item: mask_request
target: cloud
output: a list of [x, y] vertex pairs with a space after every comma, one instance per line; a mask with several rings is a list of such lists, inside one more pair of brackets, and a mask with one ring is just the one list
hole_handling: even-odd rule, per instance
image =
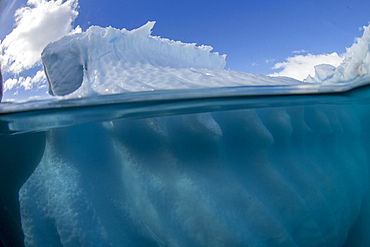
[[315, 55], [311, 54], [303, 55], [296, 55], [292, 57], [286, 58], [286, 62], [276, 63], [273, 67], [273, 69], [281, 69], [281, 71], [269, 75], [271, 76], [284, 76], [291, 77], [298, 80], [304, 80], [309, 75], [314, 76], [315, 73], [314, 66], [321, 64], [328, 64], [332, 65], [336, 67], [340, 65], [344, 57], [343, 55], [339, 55], [335, 52], [329, 54], [325, 54]]
[[301, 50], [292, 51], [292, 53], [297, 54], [308, 53], [308, 51], [303, 49]]
[[26, 6], [21, 8], [16, 11], [15, 16], [16, 25], [12, 32], [6, 36], [0, 46], [1, 56], [1, 63], [3, 67], [3, 72], [14, 73], [19, 73], [26, 69], [29, 69], [40, 64], [40, 56], [43, 49], [48, 43], [55, 41], [70, 33], [77, 32], [81, 32], [80, 26], [74, 29], [72, 24], [78, 14], [78, 0], [53, 0], [49, 1], [45, 0], [28, 0]]
[[4, 92], [10, 90], [15, 87], [18, 83], [18, 79], [13, 78], [15, 79], [9, 78], [11, 79], [6, 80], [4, 84]]
[[36, 75], [32, 77], [28, 76], [27, 77], [11, 78], [6, 80], [4, 84], [4, 92], [14, 89], [18, 89], [23, 87], [24, 90], [30, 90], [36, 87], [38, 89], [46, 87], [47, 83], [43, 70], [38, 70], [40, 71], [37, 71]]

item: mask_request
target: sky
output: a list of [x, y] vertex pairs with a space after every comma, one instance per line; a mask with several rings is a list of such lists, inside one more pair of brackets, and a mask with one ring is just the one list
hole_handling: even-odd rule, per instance
[[90, 25], [109, 26], [117, 28], [135, 29], [150, 21], [156, 21], [152, 35], [200, 45], [209, 45], [221, 54], [227, 54], [227, 69], [259, 74], [288, 76], [301, 80], [314, 73], [313, 65], [328, 63], [338, 67], [347, 48], [351, 46], [357, 37], [361, 37], [363, 31], [361, 27], [369, 25], [370, 17], [370, 1], [366, 0], [238, 0], [186, 0], [104, 0], [0, 0], [0, 56], [5, 84], [4, 100], [10, 100], [20, 96], [29, 97], [28, 92], [33, 91], [46, 92], [47, 88], [40, 61], [41, 51], [48, 43], [56, 40], [69, 33], [86, 31]]

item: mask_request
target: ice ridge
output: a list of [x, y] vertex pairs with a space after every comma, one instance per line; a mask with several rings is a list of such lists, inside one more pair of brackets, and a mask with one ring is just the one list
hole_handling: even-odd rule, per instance
[[315, 76], [306, 78], [303, 82], [290, 78], [265, 76], [222, 69], [226, 66], [225, 55], [221, 55], [217, 52], [212, 52], [212, 46], [198, 46], [193, 43], [185, 43], [151, 35], [155, 22], [147, 23], [140, 28], [129, 31], [125, 29], [120, 30], [110, 27], [104, 28], [96, 26], [90, 27], [86, 32], [69, 35], [45, 47], [42, 53], [42, 61], [49, 86], [49, 94], [65, 96], [69, 98], [78, 98], [97, 95], [130, 92], [175, 89], [188, 89], [211, 88], [246, 86], [276, 86], [289, 85], [295, 87], [305, 86], [326, 88], [326, 91], [341, 91], [337, 88], [341, 86], [344, 91], [370, 82], [370, 56], [369, 52], [370, 36], [370, 26], [364, 27], [364, 33], [352, 47], [348, 48], [345, 58], [340, 66], [336, 67], [326, 64], [322, 64], [315, 67]]
[[364, 32], [362, 38], [357, 38], [357, 41], [349, 49], [348, 47], [344, 59], [341, 64], [337, 67], [332, 66], [327, 64], [322, 64], [315, 67], [315, 76], [308, 76], [305, 81], [307, 82], [326, 83], [331, 83], [350, 82], [356, 83], [362, 81], [370, 81], [370, 26], [363, 26]]
[[174, 89], [190, 89], [232, 86], [261, 85], [287, 85], [302, 84], [302, 82], [289, 78], [274, 78], [265, 76], [227, 70], [223, 69], [226, 64], [226, 55], [221, 55], [217, 52], [212, 52], [212, 47], [203, 45], [199, 46], [150, 35], [155, 22], [149, 22], [143, 26], [137, 29], [129, 31], [125, 29], [120, 30], [111, 27], [105, 28], [94, 26], [90, 27], [86, 32], [70, 35], [48, 45], [42, 52], [42, 61], [49, 86], [49, 93], [53, 95], [63, 95], [72, 94], [68, 97], [80, 97], [104, 94], [113, 94], [126, 92]]

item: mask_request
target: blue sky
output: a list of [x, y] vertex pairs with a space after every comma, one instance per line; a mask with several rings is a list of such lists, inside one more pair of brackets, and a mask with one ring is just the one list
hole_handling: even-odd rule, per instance
[[[3, 42], [3, 54], [4, 80], [13, 79], [14, 84], [19, 83], [26, 86], [36, 81], [35, 77], [40, 68], [31, 66], [33, 61], [29, 61], [29, 66], [16, 71], [8, 71], [4, 63], [4, 55], [7, 51], [6, 37], [9, 45], [14, 37], [26, 36], [30, 39], [54, 40], [58, 36], [48, 37], [48, 30], [60, 30], [61, 35], [73, 31], [78, 25], [84, 32], [90, 25], [109, 26], [119, 28], [134, 29], [152, 20], [157, 21], [152, 35], [164, 37], [185, 42], [210, 45], [218, 52], [222, 54], [227, 54], [227, 69], [263, 74], [271, 74], [275, 73], [294, 77], [294, 71], [302, 71], [296, 77], [304, 78], [307, 73], [304, 67], [313, 67], [313, 64], [322, 61], [326, 63], [339, 63], [341, 54], [345, 53], [345, 48], [351, 46], [356, 38], [362, 35], [361, 27], [369, 24], [370, 18], [370, 0], [283, 0], [279, 1], [267, 0], [224, 0], [200, 1], [190, 0], [184, 1], [164, 0], [160, 1], [146, 0], [112, 0], [108, 1], [94, 0], [51, 0], [54, 4], [47, 5], [48, 0], [0, 0], [0, 6], [2, 10], [0, 18], [0, 38]], [[21, 32], [31, 26], [34, 33], [28, 30], [11, 36], [12, 30], [17, 27], [14, 23], [14, 10], [24, 7], [28, 4], [28, 8], [40, 8], [39, 12], [33, 11], [33, 15], [47, 15], [50, 9], [56, 6], [63, 6], [66, 2], [71, 4], [65, 11], [59, 11], [61, 21], [58, 23], [49, 18], [39, 29], [33, 25], [37, 21], [31, 21], [18, 28]], [[19, 42], [18, 46], [25, 44], [29, 41]], [[23, 50], [12, 43], [16, 50]], [[43, 43], [39, 41], [40, 50]], [[61, 24], [64, 27], [53, 27]], [[29, 47], [34, 45], [31, 40]], [[26, 81], [29, 73], [31, 78]], [[50, 27], [45, 26], [50, 22]], [[35, 57], [39, 57], [31, 53]]]

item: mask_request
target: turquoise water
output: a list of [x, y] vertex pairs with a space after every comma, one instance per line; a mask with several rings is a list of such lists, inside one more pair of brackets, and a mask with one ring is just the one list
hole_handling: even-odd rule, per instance
[[2, 103], [0, 110], [1, 203], [0, 222], [2, 244], [12, 246], [23, 245], [38, 246], [238, 246], [366, 246], [369, 240], [366, 233], [370, 228], [369, 186], [370, 86], [335, 94], [275, 95], [249, 95], [208, 93], [201, 91], [176, 91], [172, 93], [136, 93], [63, 101], [42, 101], [19, 104]]

